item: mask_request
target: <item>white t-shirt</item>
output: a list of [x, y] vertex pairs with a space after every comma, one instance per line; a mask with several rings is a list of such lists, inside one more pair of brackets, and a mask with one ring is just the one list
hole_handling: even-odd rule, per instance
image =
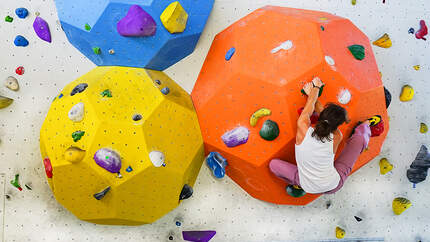
[[332, 141], [321, 142], [316, 137], [312, 137], [312, 134], [315, 128], [309, 127], [303, 141], [300, 145], [295, 145], [295, 156], [297, 164], [300, 183], [300, 185], [305, 192], [314, 194], [323, 193], [332, 190], [337, 187], [340, 181], [340, 176], [334, 166], [333, 139], [333, 134], [330, 135]]

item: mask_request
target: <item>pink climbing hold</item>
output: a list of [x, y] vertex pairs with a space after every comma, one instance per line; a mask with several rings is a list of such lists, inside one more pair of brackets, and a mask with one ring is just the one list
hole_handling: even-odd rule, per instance
[[117, 30], [120, 35], [128, 37], [134, 37], [151, 36], [155, 34], [157, 28], [156, 23], [152, 17], [144, 10], [140, 6], [136, 5], [132, 5], [129, 10], [126, 16], [120, 20], [117, 24]]
[[37, 16], [34, 21], [33, 26], [34, 30], [39, 38], [47, 42], [51, 43], [51, 35], [50, 30], [48, 24], [45, 20], [38, 16]]
[[216, 231], [182, 231], [183, 239], [187, 241], [200, 242], [207, 242], [209, 241], [215, 236], [216, 232]]
[[415, 37], [418, 39], [421, 39], [426, 40], [425, 36], [428, 34], [428, 29], [424, 20], [421, 20], [420, 23], [420, 29], [415, 33]]

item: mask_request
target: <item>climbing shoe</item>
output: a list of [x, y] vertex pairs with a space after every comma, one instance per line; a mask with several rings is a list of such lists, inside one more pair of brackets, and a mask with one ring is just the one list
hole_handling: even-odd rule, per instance
[[370, 123], [370, 126], [375, 126], [382, 121], [382, 119], [380, 115], [376, 115], [372, 116], [372, 117], [368, 119]]
[[288, 185], [286, 188], [287, 193], [291, 196], [294, 197], [298, 198], [303, 196], [306, 195], [306, 192], [300, 187], [296, 185]]

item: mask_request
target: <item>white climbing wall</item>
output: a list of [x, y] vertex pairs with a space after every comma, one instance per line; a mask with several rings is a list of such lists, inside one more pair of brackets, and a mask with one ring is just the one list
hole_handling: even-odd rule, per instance
[[[0, 94], [15, 98], [15, 102], [8, 108], [0, 110], [0, 226], [0, 238], [8, 241], [166, 241], [171, 233], [176, 241], [181, 241], [180, 230], [216, 230], [217, 234], [212, 241], [330, 241], [335, 239], [334, 233], [336, 225], [345, 228], [347, 241], [430, 241], [430, 178], [413, 189], [406, 177], [406, 170], [418, 151], [421, 144], [430, 145], [430, 133], [421, 135], [418, 131], [420, 122], [425, 122], [430, 125], [430, 110], [428, 98], [430, 94], [430, 41], [417, 40], [407, 31], [411, 26], [417, 30], [419, 20], [423, 19], [430, 23], [430, 3], [426, 0], [387, 0], [384, 5], [381, 0], [358, 0], [354, 7], [349, 0], [216, 0], [210, 19], [195, 52], [187, 58], [165, 71], [186, 90], [191, 91], [214, 36], [235, 21], [254, 10], [268, 4], [325, 11], [349, 18], [373, 41], [387, 32], [393, 40], [393, 47], [386, 49], [373, 46], [385, 86], [391, 91], [393, 98], [389, 111], [391, 128], [380, 156], [352, 176], [340, 192], [322, 197], [305, 207], [279, 206], [253, 199], [227, 177], [222, 180], [215, 180], [205, 165], [200, 172], [192, 199], [186, 200], [175, 210], [153, 224], [135, 227], [102, 226], [80, 221], [56, 202], [46, 182], [39, 150], [39, 130], [53, 98], [69, 82], [91, 70], [95, 66], [68, 42], [57, 21], [54, 0], [0, 0], [0, 82], [14, 73], [16, 66], [23, 65], [26, 71], [24, 75], [17, 77], [22, 88], [16, 94], [1, 86]], [[53, 42], [49, 44], [37, 38], [32, 29], [35, 12], [40, 12], [41, 16], [50, 24]], [[392, 214], [391, 203], [396, 196], [408, 197], [414, 205], [398, 217]], [[398, 97], [403, 84], [410, 84], [417, 91], [412, 102], [401, 103]], [[378, 163], [381, 157], [387, 157], [395, 166], [392, 172], [384, 176], [380, 175]], [[20, 173], [21, 185], [30, 184], [33, 190], [18, 191], [8, 183], [16, 173]], [[24, 48], [16, 48], [12, 43], [18, 33], [28, 38], [30, 45]], [[23, 20], [16, 17], [13, 11], [18, 7], [26, 7], [30, 12], [30, 16]], [[15, 18], [12, 23], [3, 22], [7, 14]], [[182, 218], [182, 227], [175, 226], [175, 217]], [[421, 64], [421, 70], [415, 71], [411, 66]], [[355, 214], [364, 220], [359, 223], [354, 220]], [[333, 205], [326, 210], [326, 203], [330, 199]], [[10, 195], [10, 199], [5, 199], [4, 192]]]

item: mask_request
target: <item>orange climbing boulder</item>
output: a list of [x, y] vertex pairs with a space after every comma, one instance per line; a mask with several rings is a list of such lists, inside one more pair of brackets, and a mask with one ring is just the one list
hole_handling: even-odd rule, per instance
[[326, 85], [320, 99], [322, 103], [335, 102], [346, 108], [352, 121], [349, 125], [342, 125], [340, 129], [344, 135], [344, 139], [339, 149], [339, 154], [355, 123], [375, 114], [380, 114], [385, 121], [385, 132], [380, 136], [371, 139], [369, 149], [361, 155], [353, 170], [357, 170], [379, 154], [388, 130], [388, 120], [383, 86], [369, 40], [351, 21], [328, 13], [271, 6], [267, 6], [253, 12], [235, 23], [217, 35], [214, 40], [192, 93], [192, 97], [196, 108], [205, 145], [206, 152], [218, 151], [228, 160], [227, 175], [252, 196], [258, 199], [277, 204], [305, 205], [319, 196], [308, 194], [300, 198], [292, 198], [285, 192], [286, 183], [272, 174], [268, 165], [271, 159], [278, 158], [295, 163], [294, 145], [297, 126], [298, 110], [305, 105], [306, 98], [300, 91], [304, 84], [316, 76], [320, 77]]

